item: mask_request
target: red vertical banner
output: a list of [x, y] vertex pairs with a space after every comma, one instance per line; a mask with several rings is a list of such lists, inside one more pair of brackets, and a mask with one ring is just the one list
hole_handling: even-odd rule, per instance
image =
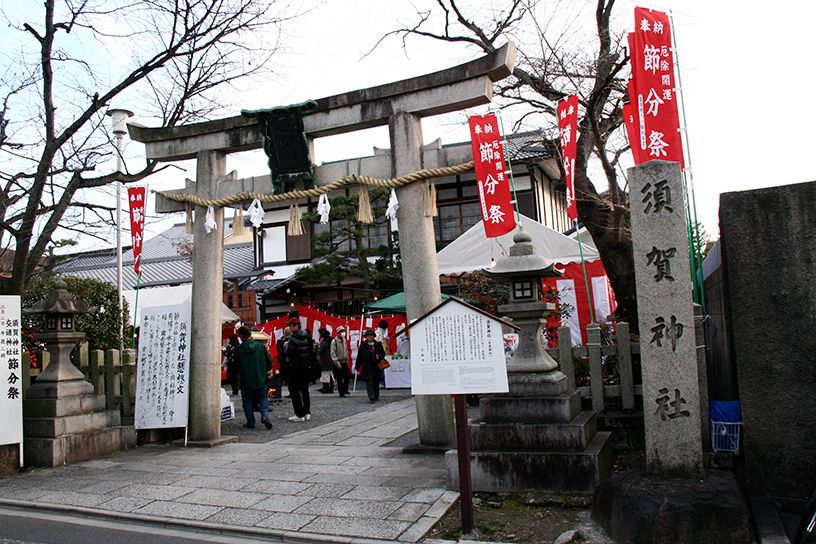
[[622, 114], [626, 130], [627, 136], [633, 156], [635, 165], [640, 165], [643, 161], [640, 153], [639, 138], [639, 125], [635, 118], [631, 103], [622, 105]]
[[559, 102], [557, 107], [563, 168], [565, 173], [567, 214], [569, 218], [574, 220], [578, 219], [574, 182], [575, 173], [574, 173], [577, 144], [578, 100], [577, 95], [572, 95]]
[[485, 233], [488, 238], [499, 236], [511, 231], [516, 225], [514, 209], [498, 123], [495, 113], [482, 116], [471, 116], [469, 122], [475, 168]]
[[634, 44], [630, 43], [630, 52], [636, 100], [633, 113], [640, 124], [639, 152], [643, 161], [657, 159], [679, 162], [683, 168], [684, 162], [677, 104], [670, 22], [667, 14], [658, 11], [635, 7], [635, 21]]
[[127, 189], [129, 205], [132, 243], [132, 248], [134, 260], [134, 271], [138, 276], [140, 273], [140, 256], [142, 248], [145, 215], [146, 187], [131, 187]]

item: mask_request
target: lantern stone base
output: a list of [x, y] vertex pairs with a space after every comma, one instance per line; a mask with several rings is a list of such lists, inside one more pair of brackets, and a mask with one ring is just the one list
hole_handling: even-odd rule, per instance
[[[608, 432], [598, 432], [595, 411], [581, 411], [581, 395], [576, 391], [567, 389], [559, 383], [560, 393], [523, 396], [511, 385], [511, 394], [485, 396], [480, 399], [480, 416], [469, 423], [469, 436], [471, 447], [471, 473], [473, 490], [493, 492], [514, 490], [537, 489], [556, 491], [591, 491], [605, 479], [609, 472], [613, 455], [612, 443]], [[458, 489], [458, 466], [456, 449], [446, 452], [448, 489]], [[509, 378], [520, 378], [526, 389], [534, 389], [538, 382], [538, 391], [549, 391], [554, 384], [541, 382], [535, 374], [510, 375]]]
[[105, 410], [105, 396], [91, 393], [55, 397], [53, 388], [41, 387], [36, 384], [30, 388], [24, 403], [24, 457], [27, 465], [53, 467], [92, 459], [137, 445], [134, 427], [121, 425], [119, 410]]

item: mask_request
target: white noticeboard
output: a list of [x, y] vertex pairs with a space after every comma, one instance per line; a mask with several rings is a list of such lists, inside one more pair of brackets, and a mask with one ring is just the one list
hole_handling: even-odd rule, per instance
[[502, 329], [502, 321], [452, 297], [410, 326], [411, 380], [412, 394], [456, 394], [509, 392]]
[[187, 427], [188, 419], [190, 341], [191, 304], [182, 304], [156, 307], [143, 309], [139, 341], [137, 372], [135, 418], [135, 429]]
[[[0, 415], [0, 445], [15, 444], [22, 444], [23, 440], [22, 398], [23, 382], [21, 348], [21, 304], [19, 296], [0, 296]], [[22, 467], [22, 454], [20, 461]]]

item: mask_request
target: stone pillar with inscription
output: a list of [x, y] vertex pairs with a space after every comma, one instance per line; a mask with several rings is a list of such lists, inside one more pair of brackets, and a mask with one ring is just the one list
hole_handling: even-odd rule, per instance
[[700, 403], [691, 280], [681, 172], [677, 162], [651, 161], [629, 170], [631, 193], [631, 219], [639, 319], [647, 468], [653, 472], [692, 476], [701, 475], [703, 467]]

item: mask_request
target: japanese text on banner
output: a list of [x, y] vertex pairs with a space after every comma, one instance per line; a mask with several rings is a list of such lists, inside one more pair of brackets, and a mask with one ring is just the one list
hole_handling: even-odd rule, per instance
[[469, 122], [475, 169], [486, 237], [496, 237], [511, 231], [516, 225], [514, 210], [510, 187], [497, 119], [493, 113], [485, 116], [474, 116], [469, 118]]
[[140, 256], [142, 248], [143, 236], [143, 232], [145, 217], [146, 187], [132, 187], [128, 189], [128, 196], [130, 215], [132, 246], [134, 261], [134, 272], [138, 275], [140, 272]]
[[23, 439], [22, 414], [22, 403], [23, 379], [21, 349], [21, 305], [19, 296], [0, 296], [0, 413], [3, 417], [0, 421], [0, 445], [22, 443]]
[[557, 109], [561, 143], [562, 161], [565, 174], [567, 212], [570, 219], [577, 220], [577, 205], [575, 197], [574, 176], [575, 159], [577, 146], [578, 100], [577, 95], [572, 95], [558, 103]]
[[635, 98], [635, 118], [639, 123], [639, 158], [644, 161], [656, 159], [679, 162], [682, 168], [684, 164], [681, 136], [679, 132], [679, 119], [675, 91], [673, 51], [671, 43], [671, 31], [669, 19], [665, 13], [644, 8], [635, 8], [635, 26], [634, 39], [630, 41]]

